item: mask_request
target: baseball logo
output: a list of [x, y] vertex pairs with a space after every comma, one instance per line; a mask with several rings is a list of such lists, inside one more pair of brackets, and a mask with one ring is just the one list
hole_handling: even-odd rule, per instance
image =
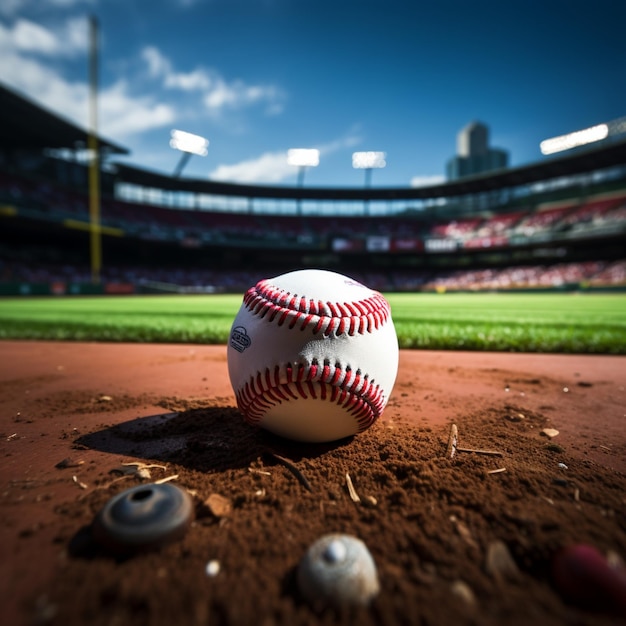
[[280, 436], [303, 442], [324, 442], [337, 440], [364, 431], [378, 419], [386, 406], [397, 375], [399, 350], [389, 305], [383, 295], [350, 278], [334, 272], [322, 270], [299, 270], [261, 281], [245, 293], [241, 307], [232, 325], [227, 351], [228, 371], [239, 409], [249, 423], [260, 426]]

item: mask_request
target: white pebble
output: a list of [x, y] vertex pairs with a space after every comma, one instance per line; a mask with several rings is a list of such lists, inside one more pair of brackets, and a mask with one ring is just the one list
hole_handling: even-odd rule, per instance
[[208, 577], [216, 577], [219, 573], [221, 568], [219, 560], [212, 560], [207, 563], [205, 570]]
[[297, 578], [300, 591], [314, 609], [319, 610], [329, 607], [365, 606], [381, 591], [376, 567], [370, 552], [361, 540], [345, 534], [330, 534], [322, 537], [311, 545], [298, 566]]

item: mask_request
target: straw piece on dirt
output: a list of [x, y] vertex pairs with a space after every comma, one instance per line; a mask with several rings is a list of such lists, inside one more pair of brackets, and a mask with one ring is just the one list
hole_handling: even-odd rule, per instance
[[495, 456], [502, 457], [503, 453], [499, 451], [493, 450], [474, 449], [468, 448], [456, 448], [456, 452], [467, 453], [471, 453], [490, 456]]
[[88, 488], [87, 484], [83, 483], [84, 482], [79, 481], [76, 475], [73, 475], [72, 478], [73, 482], [78, 485], [81, 489], [86, 489]]
[[452, 459], [457, 451], [458, 435], [458, 430], [457, 425], [453, 423], [451, 425], [448, 442], [446, 453], [446, 457]]
[[450, 519], [459, 535], [466, 543], [474, 548], [478, 548], [478, 545], [475, 540], [470, 530], [466, 524], [461, 520], [454, 515], [451, 515]]
[[506, 472], [506, 468], [502, 467], [503, 468], [499, 468], [487, 471], [487, 474], [496, 474]]
[[169, 476], [154, 481], [154, 484], [161, 484], [176, 480], [180, 477], [179, 476], [178, 474], [177, 474]]
[[252, 473], [263, 475], [271, 476], [271, 473], [267, 471], [262, 470], [255, 468], [249, 467], [248, 470], [251, 474]]
[[357, 503], [361, 501], [361, 500], [355, 489], [350, 476], [349, 473], [346, 473], [346, 482], [349, 494], [353, 502]]
[[130, 467], [134, 466], [137, 468], [157, 468], [165, 470], [167, 469], [167, 466], [158, 464], [147, 464], [140, 462], [130, 462], [126, 463], [122, 463], [121, 465], [125, 467]]

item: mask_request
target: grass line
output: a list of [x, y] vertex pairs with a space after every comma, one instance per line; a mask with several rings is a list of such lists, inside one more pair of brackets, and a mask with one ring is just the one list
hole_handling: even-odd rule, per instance
[[[388, 294], [400, 347], [412, 349], [477, 350], [527, 352], [626, 354], [626, 295], [513, 294]], [[222, 344], [227, 342], [231, 324], [241, 303], [241, 296], [224, 295], [176, 296], [42, 298], [0, 298], [0, 339], [29, 339], [83, 341]]]

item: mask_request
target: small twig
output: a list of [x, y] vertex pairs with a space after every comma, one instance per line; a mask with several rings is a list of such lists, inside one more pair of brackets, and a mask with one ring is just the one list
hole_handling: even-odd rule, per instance
[[167, 466], [158, 464], [147, 464], [140, 462], [131, 462], [127, 463], [123, 463], [120, 465], [127, 467], [135, 466], [136, 468], [141, 469], [159, 468], [165, 470], [167, 469]]
[[458, 435], [458, 429], [454, 422], [451, 426], [450, 431], [446, 453], [446, 457], [452, 459], [457, 451]]
[[154, 484], [161, 484], [175, 480], [179, 479], [179, 474], [177, 474], [169, 476], [154, 481]]
[[456, 448], [456, 452], [473, 453], [483, 455], [503, 457], [503, 453], [499, 451], [491, 450], [474, 449], [464, 448]]
[[270, 472], [254, 468], [248, 467], [248, 470], [250, 473], [254, 473], [264, 475], [271, 476], [271, 474]]
[[79, 480], [76, 475], [73, 475], [72, 478], [73, 482], [78, 485], [81, 489], [86, 489], [88, 488], [87, 484], [84, 483], [80, 481]]
[[504, 468], [499, 468], [487, 471], [487, 474], [496, 474], [506, 472], [506, 468], [502, 467]]
[[350, 476], [348, 472], [345, 476], [349, 494], [353, 502], [359, 503], [361, 500], [355, 489]]
[[309, 482], [299, 469], [289, 460], [275, 453], [270, 451], [269, 454], [274, 458], [284, 465], [298, 480], [307, 490], [312, 492], [313, 490]]

